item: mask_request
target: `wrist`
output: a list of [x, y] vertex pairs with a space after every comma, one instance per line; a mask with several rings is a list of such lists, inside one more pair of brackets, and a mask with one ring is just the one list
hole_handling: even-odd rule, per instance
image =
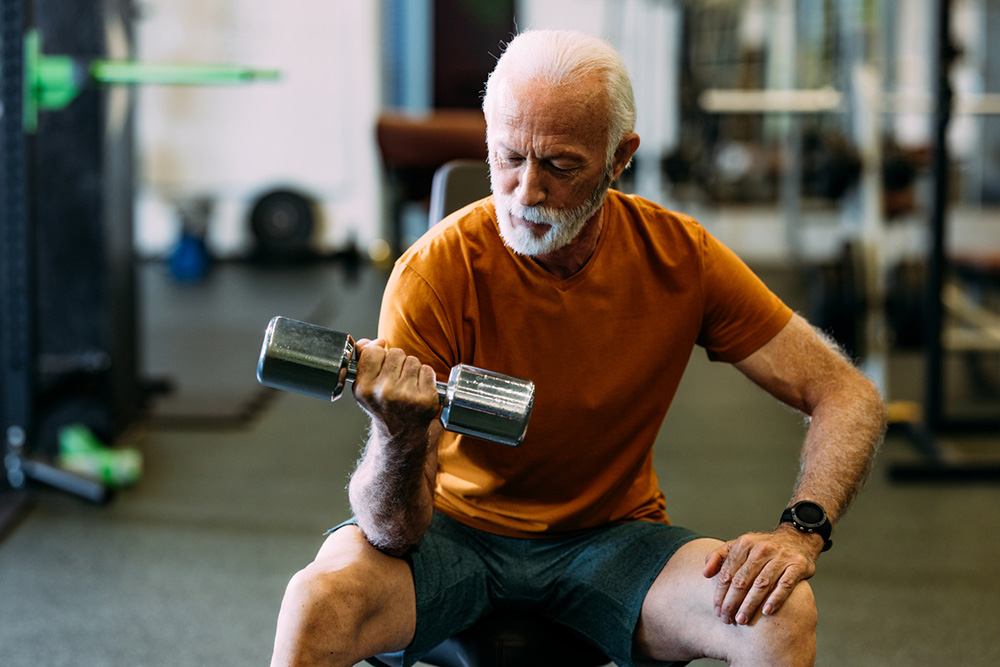
[[779, 526], [786, 526], [804, 535], [820, 538], [821, 542], [821, 551], [828, 551], [832, 546], [832, 524], [824, 508], [816, 502], [806, 500], [802, 500], [785, 509], [781, 516]]
[[377, 418], [372, 418], [371, 425], [371, 431], [380, 446], [393, 453], [417, 451], [424, 451], [430, 435], [431, 425], [436, 418], [432, 418], [425, 422], [421, 420], [394, 420], [388, 421]]
[[824, 551], [825, 541], [819, 534], [801, 532], [790, 523], [781, 523], [775, 530], [776, 533], [785, 535], [794, 540], [805, 545], [807, 550], [813, 554], [815, 560]]

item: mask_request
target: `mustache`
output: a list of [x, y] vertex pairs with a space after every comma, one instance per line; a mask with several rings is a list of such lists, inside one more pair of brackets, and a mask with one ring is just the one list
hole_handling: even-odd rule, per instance
[[587, 200], [578, 207], [571, 209], [548, 207], [542, 205], [526, 206], [519, 204], [513, 195], [497, 193], [494, 188], [494, 199], [497, 204], [503, 206], [509, 214], [535, 224], [544, 224], [555, 227], [574, 224], [581, 217], [588, 217], [599, 209], [613, 180], [612, 168], [608, 164], [600, 180], [591, 192]]
[[532, 223], [537, 224], [544, 224], [553, 226], [557, 226], [564, 223], [565, 212], [553, 208], [541, 206], [524, 206], [514, 202], [509, 202], [507, 207], [510, 214]]

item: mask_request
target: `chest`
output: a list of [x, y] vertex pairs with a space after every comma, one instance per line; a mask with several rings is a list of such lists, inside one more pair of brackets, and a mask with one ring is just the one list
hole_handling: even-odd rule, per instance
[[475, 291], [462, 344], [464, 361], [536, 381], [540, 403], [552, 405], [568, 401], [577, 408], [633, 402], [641, 393], [656, 390], [672, 393], [684, 370], [698, 336], [702, 320], [702, 299], [696, 270], [632, 261], [620, 263], [613, 269], [589, 274], [570, 284], [523, 279], [519, 273], [510, 272], [501, 279], [474, 281]]

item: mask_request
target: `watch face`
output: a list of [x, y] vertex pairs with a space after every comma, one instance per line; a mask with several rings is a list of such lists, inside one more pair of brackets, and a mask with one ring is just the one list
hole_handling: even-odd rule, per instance
[[800, 502], [794, 506], [793, 511], [795, 518], [798, 522], [807, 526], [816, 526], [822, 523], [824, 518], [824, 511], [819, 505], [809, 502]]

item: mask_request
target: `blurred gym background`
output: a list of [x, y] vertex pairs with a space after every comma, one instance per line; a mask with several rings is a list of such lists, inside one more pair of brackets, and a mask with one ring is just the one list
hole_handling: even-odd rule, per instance
[[[876, 471], [814, 579], [821, 610], [820, 665], [996, 664], [1000, 588], [991, 574], [1000, 552], [1000, 51], [988, 36], [1000, 32], [1000, 5], [989, 0], [286, 0], [2, 0], [0, 176], [0, 661], [4, 665], [264, 664], [284, 583], [315, 554], [325, 529], [349, 516], [344, 487], [363, 438], [365, 419], [349, 397], [331, 405], [260, 388], [253, 374], [264, 325], [278, 313], [364, 336], [374, 333], [382, 287], [395, 256], [426, 229], [432, 176], [448, 160], [486, 157], [479, 94], [504, 41], [521, 28], [571, 28], [605, 37], [622, 52], [634, 79], [642, 142], [633, 167], [616, 186], [692, 215], [745, 259], [790, 304], [836, 338], [879, 386], [890, 405], [891, 430]], [[658, 444], [657, 461], [673, 520], [721, 537], [773, 527], [793, 482], [802, 421], [696, 352]]]

